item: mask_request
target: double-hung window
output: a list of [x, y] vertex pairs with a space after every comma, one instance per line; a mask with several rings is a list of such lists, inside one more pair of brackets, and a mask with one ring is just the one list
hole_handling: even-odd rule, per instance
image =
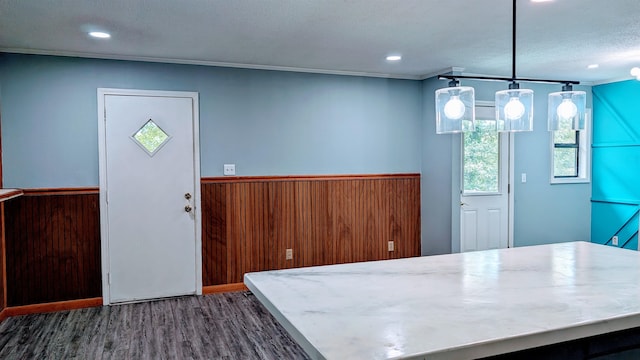
[[582, 183], [590, 181], [590, 169], [591, 125], [590, 112], [588, 109], [585, 120], [586, 128], [583, 130], [576, 130], [564, 129], [551, 132], [551, 183]]

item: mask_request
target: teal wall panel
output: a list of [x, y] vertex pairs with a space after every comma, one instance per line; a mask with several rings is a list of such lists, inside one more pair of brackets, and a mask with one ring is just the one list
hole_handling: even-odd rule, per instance
[[619, 238], [618, 247], [638, 250], [638, 241], [640, 193], [640, 104], [637, 100], [640, 96], [640, 82], [635, 80], [600, 85], [593, 87], [593, 112], [594, 132], [592, 172], [592, 211], [591, 238], [593, 242], [612, 245], [611, 238], [616, 234]]
[[613, 146], [605, 147], [594, 147], [592, 152], [593, 166], [592, 176], [593, 182], [592, 197], [596, 200], [607, 200], [621, 202], [638, 202], [640, 198], [640, 146], [627, 146], [623, 147]]
[[640, 95], [640, 82], [635, 80], [593, 86], [593, 116], [594, 122], [593, 143], [595, 146], [606, 145], [619, 145], [640, 144], [640, 102], [637, 100]]
[[638, 206], [634, 204], [626, 204], [594, 201], [592, 204], [592, 233], [591, 238], [593, 242], [601, 244], [611, 244], [611, 238], [615, 235], [619, 236], [619, 246], [621, 247], [627, 243], [626, 248], [630, 248], [635, 245], [634, 249], [637, 249], [638, 213]]

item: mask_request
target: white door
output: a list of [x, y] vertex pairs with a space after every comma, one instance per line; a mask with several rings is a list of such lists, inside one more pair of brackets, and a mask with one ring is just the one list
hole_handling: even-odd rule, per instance
[[509, 133], [497, 133], [495, 129], [495, 114], [493, 106], [476, 106], [476, 131], [471, 133], [464, 133], [462, 139], [461, 162], [462, 166], [460, 200], [460, 252], [501, 248], [509, 247], [509, 170], [510, 138]]
[[103, 296], [105, 304], [127, 302], [197, 293], [201, 292], [200, 259], [199, 219], [199, 181], [197, 135], [197, 93], [134, 91], [99, 88], [100, 146], [101, 212], [103, 252]]

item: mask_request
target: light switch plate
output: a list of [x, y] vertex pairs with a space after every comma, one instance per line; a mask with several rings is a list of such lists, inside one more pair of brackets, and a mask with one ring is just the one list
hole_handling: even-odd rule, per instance
[[235, 164], [224, 164], [223, 168], [223, 172], [225, 176], [235, 175]]

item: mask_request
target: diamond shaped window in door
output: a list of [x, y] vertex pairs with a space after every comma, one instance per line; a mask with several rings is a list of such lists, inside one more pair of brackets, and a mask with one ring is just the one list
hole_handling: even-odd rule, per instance
[[149, 119], [136, 133], [132, 135], [132, 139], [144, 150], [152, 157], [163, 145], [167, 143], [170, 138], [170, 136], [159, 127], [153, 120]]

